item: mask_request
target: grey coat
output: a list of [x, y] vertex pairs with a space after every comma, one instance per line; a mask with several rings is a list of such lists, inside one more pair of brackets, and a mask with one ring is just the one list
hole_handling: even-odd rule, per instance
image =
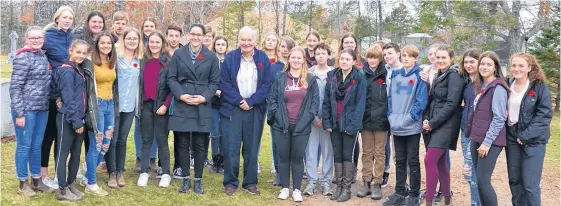
[[[203, 46], [199, 56], [193, 64], [190, 54], [190, 46], [186, 45], [175, 52], [168, 66], [167, 83], [174, 97], [171, 103], [169, 111], [170, 116], [168, 128], [173, 131], [186, 132], [203, 132], [208, 133], [211, 129], [211, 112], [212, 110], [211, 103], [219, 84], [220, 78], [219, 61], [215, 54]], [[206, 100], [206, 102], [197, 106], [189, 105], [180, 100], [180, 96], [184, 94], [197, 95], [202, 95]]]
[[17, 50], [13, 63], [13, 68], [9, 91], [10, 91], [11, 107], [16, 116], [19, 117], [25, 116], [25, 111], [47, 111], [49, 108], [49, 95], [51, 90], [50, 86], [51, 80], [51, 72], [47, 58], [42, 50], [24, 49]]

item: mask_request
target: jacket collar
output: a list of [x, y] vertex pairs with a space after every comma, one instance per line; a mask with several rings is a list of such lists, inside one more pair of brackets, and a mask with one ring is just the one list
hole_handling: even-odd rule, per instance
[[36, 54], [39, 54], [40, 51], [40, 54], [45, 54], [45, 50], [37, 49], [28, 48], [24, 47], [25, 48], [21, 48], [17, 50], [16, 51], [16, 55], [18, 55], [22, 53], [29, 52]]

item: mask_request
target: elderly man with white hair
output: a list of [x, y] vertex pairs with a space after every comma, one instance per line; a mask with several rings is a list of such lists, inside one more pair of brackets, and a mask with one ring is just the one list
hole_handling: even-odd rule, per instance
[[266, 112], [266, 98], [268, 97], [270, 88], [273, 78], [270, 68], [270, 64], [268, 56], [262, 51], [255, 48], [257, 36], [257, 32], [253, 29], [247, 26], [240, 29], [238, 33], [239, 48], [231, 51], [226, 54], [221, 70], [221, 79], [219, 87], [222, 92], [221, 97], [222, 105], [220, 109], [221, 118], [220, 122], [224, 137], [221, 144], [224, 157], [224, 192], [229, 195], [233, 195], [237, 190], [239, 183], [240, 148], [241, 149], [244, 161], [244, 171], [242, 189], [251, 194], [260, 194], [257, 188], [258, 178], [257, 170], [258, 160], [258, 152], [264, 124], [264, 120]]

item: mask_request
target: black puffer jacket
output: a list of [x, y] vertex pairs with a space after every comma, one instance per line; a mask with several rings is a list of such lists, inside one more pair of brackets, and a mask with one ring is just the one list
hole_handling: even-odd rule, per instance
[[[552, 118], [552, 113], [551, 94], [546, 82], [539, 80], [533, 80], [530, 84], [522, 100], [520, 108], [518, 123], [511, 127], [508, 127], [507, 134], [507, 144], [516, 144], [516, 138], [519, 138], [524, 144], [529, 146], [541, 144], [547, 144], [550, 137], [550, 125]], [[508, 84], [512, 85], [514, 79], [509, 79]]]
[[51, 72], [47, 58], [41, 50], [28, 49], [24, 48], [16, 51], [16, 55], [13, 61], [13, 69], [11, 77], [10, 88], [11, 107], [17, 117], [25, 116], [25, 111], [47, 111], [49, 108], [49, 97], [51, 89], [50, 85], [51, 81]]
[[363, 120], [363, 129], [373, 131], [387, 131], [390, 129], [389, 122], [387, 118], [388, 106], [387, 89], [386, 78], [387, 72], [385, 68], [385, 65], [382, 61], [377, 68], [376, 71], [372, 71], [367, 62], [363, 69], [365, 77], [367, 84], [367, 89], [365, 109]]

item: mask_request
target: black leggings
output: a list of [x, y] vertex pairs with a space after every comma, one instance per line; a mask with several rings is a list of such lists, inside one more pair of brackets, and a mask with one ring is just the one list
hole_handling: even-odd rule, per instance
[[116, 172], [125, 172], [125, 165], [126, 147], [127, 137], [130, 131], [135, 114], [135, 112], [119, 112], [119, 118], [116, 118], [114, 136], [111, 140], [110, 147], [105, 156], [107, 169], [109, 173]]
[[472, 169], [476, 171], [477, 182], [479, 195], [480, 199], [482, 205], [489, 206], [498, 206], [497, 196], [495, 191], [491, 183], [491, 177], [493, 173], [498, 157], [501, 152], [503, 148], [492, 145], [489, 150], [487, 156], [483, 158], [480, 158], [477, 151], [481, 144], [473, 141], [471, 141], [471, 152], [473, 164], [473, 168]]
[[282, 188], [289, 188], [290, 182], [290, 173], [292, 172], [293, 189], [300, 189], [304, 171], [304, 166], [303, 157], [304, 157], [310, 134], [304, 135], [293, 135], [294, 125], [290, 125], [288, 133], [284, 133], [281, 131], [275, 129], [271, 129], [274, 134], [275, 138], [274, 140], [279, 154], [278, 173], [280, 177]]
[[57, 129], [57, 122], [56, 120], [58, 112], [56, 106], [55, 100], [49, 100], [49, 110], [48, 119], [41, 148], [41, 167], [48, 167], [51, 152], [51, 148], [55, 143], [54, 150], [54, 155], [55, 161], [58, 153], [59, 142], [57, 136], [58, 136]]
[[177, 153], [176, 159], [178, 159], [180, 167], [182, 168], [182, 174], [184, 178], [190, 176], [190, 149], [193, 149], [194, 162], [195, 178], [202, 178], [203, 170], [204, 166], [204, 162], [206, 158], [207, 150], [209, 142], [209, 133], [195, 132], [176, 132], [177, 136], [177, 144], [178, 148], [174, 149]]
[[[58, 113], [56, 118], [56, 122], [57, 128], [60, 133], [58, 137], [60, 143], [56, 163], [56, 171], [58, 182], [60, 188], [66, 188], [70, 184], [74, 183], [76, 178], [77, 173], [80, 162], [80, 158], [81, 148], [84, 137], [84, 133], [88, 131], [84, 130], [83, 134], [77, 134], [73, 128], [71, 124], [66, 121], [65, 114]], [[70, 154], [70, 159], [68, 162], [68, 177], [66, 173], [67, 165], [66, 160]]]
[[168, 129], [168, 115], [159, 115], [155, 113], [154, 108], [154, 101], [148, 100], [143, 102], [143, 108], [140, 121], [142, 136], [142, 142], [141, 163], [142, 167], [141, 172], [149, 172], [150, 148], [151, 150], [154, 139], [154, 135], [156, 138], [159, 158], [158, 158], [164, 174], [170, 174], [170, 161], [168, 141], [169, 130]]

